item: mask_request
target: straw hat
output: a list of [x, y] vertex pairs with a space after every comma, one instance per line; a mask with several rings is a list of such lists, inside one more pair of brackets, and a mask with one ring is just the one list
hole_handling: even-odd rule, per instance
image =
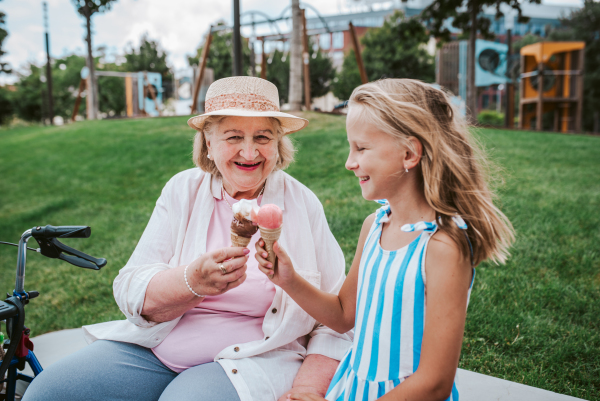
[[214, 115], [221, 116], [264, 117], [273, 117], [279, 120], [285, 135], [301, 130], [308, 125], [308, 120], [289, 114], [280, 112], [278, 91], [276, 86], [270, 82], [260, 78], [244, 76], [225, 78], [213, 82], [206, 93], [205, 110], [204, 114], [192, 117], [188, 121], [188, 125], [196, 130], [201, 131], [207, 118]]

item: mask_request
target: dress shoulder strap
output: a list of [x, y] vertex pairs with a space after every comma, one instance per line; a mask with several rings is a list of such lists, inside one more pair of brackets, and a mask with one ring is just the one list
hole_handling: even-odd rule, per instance
[[[413, 224], [406, 224], [400, 228], [401, 230], [406, 232], [421, 231], [426, 232], [433, 233], [437, 230], [438, 226], [437, 221], [428, 222], [423, 221]], [[469, 238], [466, 231], [468, 227], [464, 220], [458, 215], [454, 215], [452, 219], [459, 229], [463, 230], [466, 239], [469, 246], [471, 259], [471, 263], [473, 266], [473, 248]]]
[[[436, 221], [428, 222], [423, 221], [413, 224], [406, 224], [400, 228], [401, 230], [406, 232], [421, 231], [433, 234], [438, 228]], [[380, 200], [376, 200], [376, 202], [382, 205], [376, 212], [376, 218], [373, 227], [376, 227], [382, 223], [389, 221], [390, 207], [389, 203], [385, 198]], [[474, 257], [472, 245], [466, 231], [468, 227], [466, 223], [460, 215], [453, 215], [452, 219], [459, 229], [463, 230], [465, 236], [470, 250], [471, 260], [471, 264], [474, 265]]]

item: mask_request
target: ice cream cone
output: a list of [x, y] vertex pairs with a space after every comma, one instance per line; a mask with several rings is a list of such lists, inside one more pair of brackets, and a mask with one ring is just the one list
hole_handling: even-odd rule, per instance
[[230, 236], [231, 234], [232, 247], [247, 247], [251, 240], [251, 237], [248, 237], [240, 236], [231, 231]]
[[281, 232], [282, 227], [281, 226], [277, 228], [273, 229], [264, 228], [259, 226], [260, 232], [263, 239], [265, 243], [265, 249], [268, 254], [267, 260], [273, 265], [275, 272], [276, 262], [277, 258], [273, 250], [273, 244], [279, 239]]

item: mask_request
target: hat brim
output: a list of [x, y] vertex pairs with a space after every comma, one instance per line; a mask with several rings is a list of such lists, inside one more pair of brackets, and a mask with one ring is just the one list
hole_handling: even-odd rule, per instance
[[303, 129], [308, 125], [309, 121], [303, 118], [286, 113], [273, 111], [255, 111], [243, 109], [222, 109], [192, 117], [187, 122], [190, 127], [198, 131], [202, 131], [206, 119], [211, 116], [229, 116], [252, 117], [270, 117], [277, 118], [280, 122], [284, 135], [296, 132]]

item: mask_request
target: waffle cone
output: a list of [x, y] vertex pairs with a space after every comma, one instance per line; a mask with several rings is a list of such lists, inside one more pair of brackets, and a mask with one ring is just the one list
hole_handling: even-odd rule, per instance
[[232, 232], [229, 234], [231, 235], [232, 247], [247, 247], [251, 240], [251, 237], [246, 237], [240, 236]]
[[261, 236], [265, 243], [265, 249], [268, 254], [267, 260], [276, 268], [276, 262], [277, 258], [273, 250], [273, 244], [279, 239], [281, 232], [282, 227], [274, 229], [270, 229], [258, 226], [261, 232]]

